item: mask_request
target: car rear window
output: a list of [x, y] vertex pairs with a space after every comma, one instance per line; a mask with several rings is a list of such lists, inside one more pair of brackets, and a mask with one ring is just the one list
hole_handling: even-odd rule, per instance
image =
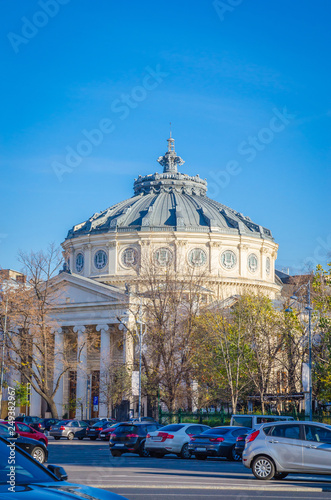
[[231, 431], [231, 429], [227, 428], [216, 428], [209, 429], [203, 432], [203, 434], [213, 434], [224, 435]]
[[115, 429], [114, 432], [116, 435], [124, 433], [133, 433], [137, 434], [138, 432], [138, 428], [134, 425], [121, 425]]
[[59, 422], [58, 421], [57, 425], [62, 426], [69, 425], [67, 424], [71, 421], [69, 420], [63, 420]]
[[165, 426], [159, 429], [159, 430], [163, 432], [163, 431], [172, 432], [176, 432], [185, 427], [183, 426], [185, 425], [177, 424], [172, 424]]
[[252, 428], [252, 417], [246, 416], [234, 416], [232, 422], [232, 426], [240, 426], [245, 427]]

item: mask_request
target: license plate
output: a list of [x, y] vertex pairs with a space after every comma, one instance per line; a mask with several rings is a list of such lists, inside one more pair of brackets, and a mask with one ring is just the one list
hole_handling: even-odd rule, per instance
[[116, 444], [113, 446], [118, 447], [122, 447], [125, 445], [123, 444]]
[[200, 450], [200, 452], [205, 451], [206, 451], [206, 447], [198, 447], [194, 449], [196, 450], [195, 451], [199, 452]]
[[100, 434], [100, 437], [105, 437], [105, 434]]
[[155, 441], [162, 441], [162, 437], [154, 436], [152, 436], [152, 440]]

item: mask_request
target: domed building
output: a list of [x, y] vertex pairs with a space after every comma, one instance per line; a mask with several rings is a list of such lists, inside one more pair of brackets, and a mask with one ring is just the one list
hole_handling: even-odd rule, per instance
[[[157, 159], [163, 172], [140, 176], [134, 182], [134, 193], [132, 197], [91, 216], [88, 220], [75, 225], [69, 232], [62, 246], [68, 258], [68, 267], [53, 280], [54, 290], [59, 290], [58, 305], [54, 311], [59, 327], [55, 334], [55, 347], [60, 353], [66, 339], [72, 339], [72, 367], [61, 381], [56, 400], [59, 414], [77, 418], [102, 417], [109, 415], [109, 405], [104, 389], [107, 384], [107, 375], [115, 365], [133, 365], [134, 347], [127, 337], [125, 325], [133, 321], [129, 306], [133, 297], [126, 294], [126, 283], [139, 279], [143, 262], [152, 260], [160, 271], [171, 267], [179, 278], [193, 270], [201, 271], [208, 293], [207, 302], [222, 301], [246, 291], [265, 294], [274, 299], [280, 292], [281, 287], [275, 276], [275, 263], [278, 246], [273, 239], [271, 231], [254, 222], [248, 217], [207, 197], [207, 182], [197, 175], [191, 176], [177, 171], [185, 162], [175, 153], [175, 140], [170, 135], [167, 153]], [[89, 349], [89, 339], [92, 334], [98, 339], [95, 350]], [[33, 400], [37, 406], [31, 408], [31, 414], [40, 414], [37, 395]], [[58, 363], [54, 372], [60, 372], [63, 367]], [[76, 399], [77, 405], [68, 404]], [[133, 405], [133, 398], [126, 405]]]
[[199, 177], [180, 173], [177, 169], [185, 162], [175, 153], [174, 140], [171, 136], [168, 140], [168, 151], [157, 160], [163, 168], [163, 172], [138, 177], [134, 182], [134, 194], [132, 198], [118, 203], [103, 211], [95, 214], [86, 221], [76, 225], [69, 231], [63, 246], [69, 257], [71, 271], [78, 275], [121, 288], [133, 276], [139, 276], [139, 262], [151, 258], [160, 267], [171, 264], [176, 272], [185, 272], [186, 266], [202, 269], [217, 299], [224, 299], [235, 294], [241, 294], [247, 289], [267, 294], [273, 299], [281, 288], [275, 282], [275, 262], [278, 246], [274, 241], [271, 231], [253, 222], [250, 218], [207, 197], [207, 182]]

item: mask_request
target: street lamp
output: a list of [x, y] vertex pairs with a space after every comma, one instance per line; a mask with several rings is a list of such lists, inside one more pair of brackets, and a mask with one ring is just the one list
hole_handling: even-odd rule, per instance
[[139, 320], [135, 322], [140, 325], [139, 332], [139, 378], [138, 401], [138, 421], [141, 422], [141, 410], [142, 406], [141, 402], [142, 398], [141, 396], [142, 392], [141, 375], [142, 369], [142, 345], [143, 331], [142, 310], [142, 296], [132, 292], [129, 285], [125, 284], [126, 289], [126, 293], [130, 296], [130, 295], [134, 295], [140, 299], [139, 312]]
[[[309, 420], [312, 421], [312, 362], [312, 345], [311, 322], [311, 315], [313, 308], [311, 305], [311, 298], [310, 279], [307, 284], [304, 284], [299, 287], [290, 298], [296, 302], [299, 298], [295, 295], [302, 287], [306, 287], [307, 291], [307, 304], [305, 308], [308, 312], [308, 347], [309, 353], [308, 366], [309, 388]], [[294, 302], [284, 311], [286, 312], [290, 312], [292, 311], [291, 307]]]

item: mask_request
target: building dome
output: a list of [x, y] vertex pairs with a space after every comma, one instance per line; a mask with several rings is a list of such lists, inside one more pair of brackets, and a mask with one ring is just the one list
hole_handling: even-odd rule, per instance
[[226, 206], [207, 197], [207, 181], [202, 179], [197, 175], [193, 177], [177, 172], [177, 164], [184, 164], [183, 160], [171, 148], [175, 140], [170, 137], [167, 153], [157, 160], [164, 167], [163, 172], [139, 177], [134, 182], [134, 196], [90, 217], [87, 221], [74, 226], [68, 233], [67, 239], [89, 234], [98, 234], [108, 232], [151, 231], [167, 231], [212, 232], [239, 235], [244, 235], [273, 240], [271, 231], [251, 221], [251, 219]]
[[207, 197], [207, 181], [195, 176], [180, 173], [177, 168], [185, 162], [175, 152], [174, 140], [170, 135], [167, 153], [157, 159], [163, 168], [162, 172], [138, 177], [134, 182], [134, 196], [92, 216], [88, 220], [76, 225], [69, 231], [63, 247], [70, 256], [70, 266], [71, 272], [116, 286], [123, 287], [129, 276], [139, 276], [139, 263], [144, 258], [153, 258], [161, 267], [170, 263], [176, 271], [184, 273], [187, 267], [200, 267], [208, 277], [210, 286], [214, 286], [216, 295], [223, 298], [243, 292], [248, 286], [274, 297], [281, 289], [275, 281], [274, 265], [278, 246], [274, 241], [270, 230], [258, 225], [242, 214]]

